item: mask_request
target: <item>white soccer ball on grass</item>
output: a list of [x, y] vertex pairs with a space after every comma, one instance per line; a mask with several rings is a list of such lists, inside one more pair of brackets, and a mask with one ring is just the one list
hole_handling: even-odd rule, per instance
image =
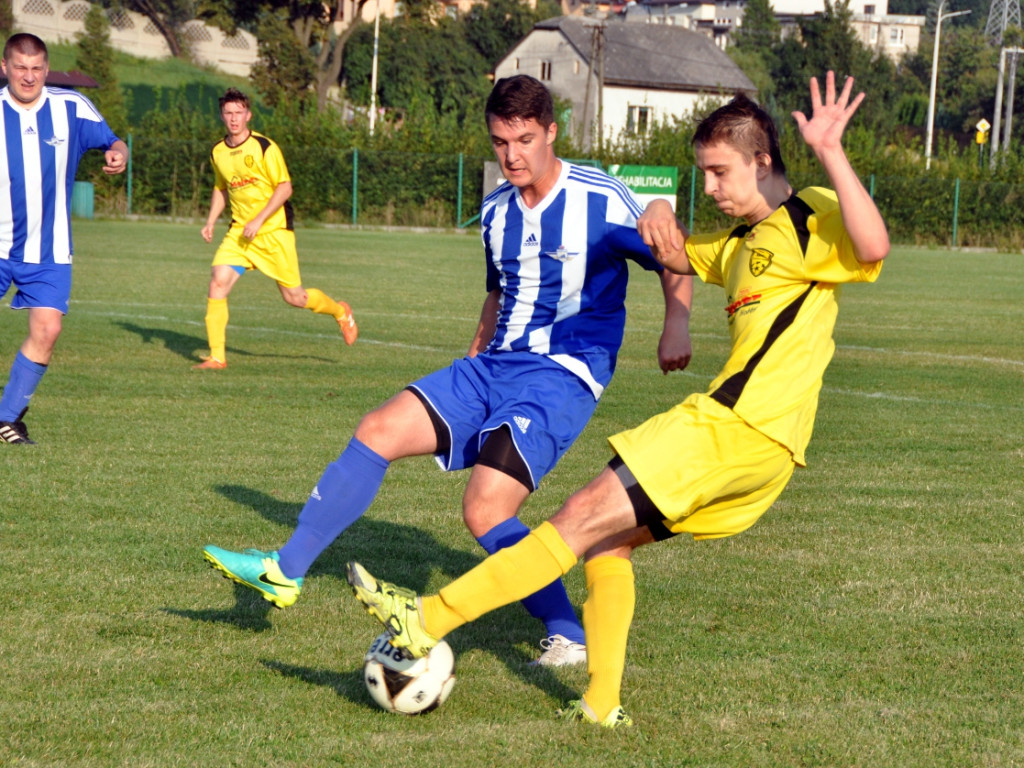
[[374, 640], [365, 656], [364, 667], [364, 681], [371, 696], [378, 705], [389, 712], [411, 715], [428, 712], [442, 705], [450, 694], [455, 682], [455, 662], [452, 650], [446, 642], [441, 641], [424, 658], [413, 658], [407, 653], [391, 645], [389, 633], [383, 633]]

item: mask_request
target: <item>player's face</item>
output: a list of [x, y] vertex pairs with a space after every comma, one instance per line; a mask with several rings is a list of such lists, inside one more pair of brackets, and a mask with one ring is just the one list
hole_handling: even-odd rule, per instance
[[711, 145], [697, 145], [695, 149], [696, 165], [704, 172], [704, 192], [713, 198], [721, 211], [732, 217], [745, 219], [750, 223], [756, 223], [770, 213], [771, 209], [760, 189], [759, 181], [768, 177], [770, 164], [766, 167], [764, 161], [765, 157], [747, 158], [729, 143], [719, 142]]
[[497, 117], [490, 117], [488, 124], [493, 148], [505, 178], [513, 185], [523, 190], [532, 187], [544, 194], [558, 177], [559, 166], [553, 150], [553, 145], [557, 132], [556, 122], [545, 128], [534, 119], [507, 121]]
[[9, 57], [2, 60], [2, 69], [8, 79], [10, 95], [23, 106], [27, 108], [33, 106], [40, 97], [49, 71], [48, 62], [45, 53], [27, 55], [17, 50], [12, 50]]
[[247, 125], [252, 116], [250, 110], [243, 104], [239, 102], [228, 102], [221, 108], [221, 116], [226, 128], [229, 137], [233, 139], [242, 139], [247, 138], [248, 130]]

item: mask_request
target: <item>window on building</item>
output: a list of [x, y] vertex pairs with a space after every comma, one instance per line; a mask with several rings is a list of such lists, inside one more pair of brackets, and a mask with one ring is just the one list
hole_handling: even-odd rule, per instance
[[870, 29], [869, 37], [871, 45], [875, 45], [878, 40], [878, 28], [873, 25]]
[[628, 108], [626, 129], [628, 133], [642, 136], [647, 134], [650, 130], [653, 117], [653, 108], [645, 106], [630, 105]]
[[550, 81], [552, 72], [552, 61], [542, 61], [540, 67], [540, 80]]
[[889, 40], [890, 45], [904, 45], [904, 29], [900, 27], [894, 27], [890, 29]]
[[873, 4], [869, 4], [864, 6], [864, 15], [874, 15], [876, 12], [876, 6]]

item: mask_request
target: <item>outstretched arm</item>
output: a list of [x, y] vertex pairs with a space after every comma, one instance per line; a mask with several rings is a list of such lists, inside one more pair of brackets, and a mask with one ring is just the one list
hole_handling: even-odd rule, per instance
[[689, 322], [692, 300], [692, 277], [685, 275], [678, 275], [665, 268], [660, 275], [665, 302], [664, 324], [658, 347], [659, 366], [666, 375], [669, 371], [685, 369], [691, 360], [692, 348], [689, 331]]
[[842, 136], [849, 121], [866, 95], [862, 92], [850, 100], [854, 81], [852, 77], [847, 78], [837, 98], [834, 73], [829, 71], [826, 77], [825, 100], [822, 100], [817, 78], [811, 78], [810, 85], [812, 115], [810, 120], [801, 112], [792, 112], [804, 140], [822, 164], [838, 197], [842, 218], [853, 244], [856, 257], [862, 264], [880, 261], [888, 255], [890, 244], [885, 223], [880, 213], [849, 162], [841, 143]]

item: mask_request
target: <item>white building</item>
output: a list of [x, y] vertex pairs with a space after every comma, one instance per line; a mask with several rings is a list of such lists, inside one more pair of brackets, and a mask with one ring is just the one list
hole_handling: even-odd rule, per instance
[[728, 98], [739, 92], [755, 95], [754, 83], [706, 35], [679, 27], [632, 24], [616, 21], [605, 23], [574, 17], [559, 17], [538, 23], [495, 67], [495, 79], [517, 74], [529, 74], [543, 81], [556, 96], [570, 102], [572, 113], [567, 129], [585, 147], [593, 144], [598, 133], [611, 140], [624, 133], [645, 134], [656, 122], [690, 114], [705, 98]]

